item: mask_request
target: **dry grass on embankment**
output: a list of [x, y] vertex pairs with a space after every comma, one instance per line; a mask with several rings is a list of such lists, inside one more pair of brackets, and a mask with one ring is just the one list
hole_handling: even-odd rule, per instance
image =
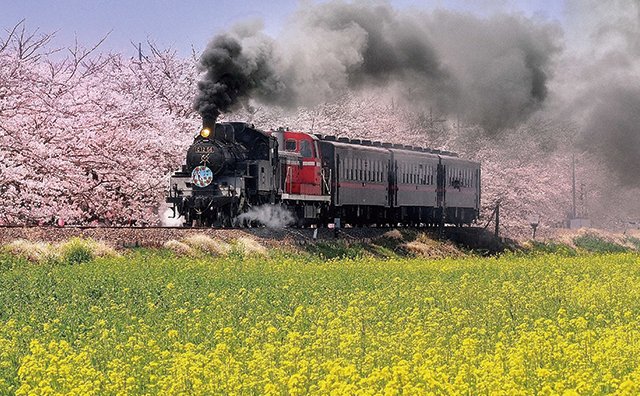
[[269, 239], [266, 233], [260, 237], [240, 230], [187, 230], [176, 232], [170, 231], [164, 234], [165, 240], [157, 239], [163, 235], [154, 230], [146, 237], [143, 230], [136, 230], [138, 240], [155, 239], [153, 244], [137, 242], [127, 244], [120, 241], [131, 234], [132, 230], [124, 229], [123, 237], [110, 230], [110, 240], [98, 240], [74, 236], [64, 240], [47, 241], [40, 238], [29, 239], [20, 238], [9, 241], [0, 240], [0, 252], [22, 257], [31, 262], [56, 263], [71, 263], [85, 261], [98, 257], [121, 254], [128, 247], [144, 247], [170, 250], [179, 256], [202, 257], [210, 256], [222, 257], [230, 254], [268, 256], [271, 249], [308, 253], [326, 258], [357, 257], [411, 257], [428, 259], [459, 258], [471, 255], [482, 255], [499, 254], [506, 250], [528, 253], [557, 253], [568, 254], [591, 253], [611, 253], [640, 250], [640, 231], [619, 234], [595, 229], [560, 230], [551, 238], [514, 242], [496, 238], [491, 233], [480, 230], [466, 229], [442, 239], [434, 232], [413, 229], [369, 230], [341, 230], [337, 238], [327, 230], [323, 230], [322, 238], [315, 240], [309, 237], [312, 230], [278, 230], [273, 232], [274, 237]]

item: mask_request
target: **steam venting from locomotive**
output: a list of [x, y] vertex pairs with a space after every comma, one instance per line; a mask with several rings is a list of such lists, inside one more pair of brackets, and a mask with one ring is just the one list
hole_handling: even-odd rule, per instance
[[295, 221], [295, 218], [291, 212], [280, 206], [267, 204], [251, 208], [246, 212], [238, 216], [238, 220], [242, 222], [245, 221], [256, 221], [270, 229], [280, 229], [291, 224]]
[[205, 118], [214, 119], [222, 112], [228, 112], [253, 100], [286, 108], [310, 106], [327, 101], [348, 90], [358, 90], [369, 87], [385, 87], [393, 89], [410, 102], [431, 106], [443, 113], [458, 114], [484, 126], [490, 132], [519, 124], [541, 107], [547, 98], [551, 58], [561, 50], [558, 43], [560, 32], [556, 25], [534, 22], [521, 16], [503, 15], [480, 19], [471, 15], [440, 11], [429, 13], [414, 10], [400, 11], [385, 3], [331, 1], [319, 4], [303, 4], [276, 41], [262, 33], [263, 24], [258, 20], [236, 25], [228, 31], [214, 37], [200, 59], [200, 67], [205, 74], [199, 85], [200, 92], [194, 106]]

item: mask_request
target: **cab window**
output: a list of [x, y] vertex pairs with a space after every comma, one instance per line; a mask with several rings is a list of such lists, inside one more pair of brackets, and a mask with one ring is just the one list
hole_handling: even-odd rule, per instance
[[299, 152], [303, 158], [309, 158], [313, 157], [311, 145], [311, 141], [307, 140], [300, 140], [300, 150]]
[[285, 151], [290, 151], [295, 152], [297, 148], [297, 144], [296, 140], [292, 139], [287, 139], [285, 143]]

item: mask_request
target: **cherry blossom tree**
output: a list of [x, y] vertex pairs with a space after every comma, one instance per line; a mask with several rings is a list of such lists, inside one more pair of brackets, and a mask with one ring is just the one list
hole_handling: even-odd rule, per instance
[[117, 223], [126, 223], [132, 219], [154, 223], [157, 218], [154, 212], [162, 198], [169, 172], [178, 166], [194, 129], [195, 115], [191, 107], [197, 73], [192, 59], [181, 59], [172, 51], [162, 51], [149, 43], [150, 54], [140, 61], [126, 58], [121, 54], [103, 54], [98, 51], [99, 43], [89, 49], [79, 45], [51, 50], [47, 47], [54, 35], [28, 33], [22, 21], [6, 34], [0, 44], [0, 204], [4, 208], [0, 220], [7, 224], [48, 223], [60, 218], [75, 224], [106, 220]]

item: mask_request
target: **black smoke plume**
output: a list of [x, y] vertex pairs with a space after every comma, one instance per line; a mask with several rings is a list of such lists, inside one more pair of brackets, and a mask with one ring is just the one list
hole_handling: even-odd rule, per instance
[[[237, 33], [242, 33], [243, 26], [238, 26], [235, 33], [226, 33], [215, 36], [209, 44], [200, 59], [200, 70], [205, 72], [203, 79], [198, 83], [199, 93], [195, 100], [194, 108], [202, 114], [204, 120], [215, 120], [221, 112], [230, 112], [240, 104], [246, 103], [248, 99], [260, 92], [267, 92], [267, 95], [275, 93], [280, 85], [272, 68], [273, 59], [272, 48], [266, 40], [266, 36], [262, 36], [265, 40], [259, 46], [251, 47], [243, 46], [243, 37]], [[255, 35], [250, 30], [248, 34]]]
[[602, 154], [606, 165], [615, 172], [621, 184], [630, 187], [640, 187], [640, 89], [636, 87], [610, 86], [601, 89], [592, 95], [593, 106], [585, 120], [581, 142], [585, 149]]
[[558, 74], [558, 85], [553, 92], [559, 99], [560, 107], [564, 106], [562, 116], [573, 121], [579, 128], [572, 149], [578, 151], [588, 151], [596, 156], [604, 168], [612, 171], [621, 187], [640, 188], [640, 82], [638, 78], [640, 69], [640, 0], [615, 0], [602, 2], [595, 0], [567, 0], [566, 7], [571, 13], [570, 25], [580, 26], [579, 31], [572, 31], [567, 43], [571, 53], [562, 62]]
[[259, 25], [249, 24], [234, 27], [231, 31], [214, 37], [201, 58], [201, 67], [206, 73], [199, 85], [201, 91], [194, 106], [203, 114], [214, 115], [232, 110], [250, 99], [284, 107], [312, 106], [332, 99], [346, 90], [357, 90], [369, 87], [387, 87], [417, 107], [433, 107], [443, 113], [458, 114], [491, 130], [512, 126], [526, 119], [546, 101], [552, 58], [560, 49], [558, 42], [560, 30], [556, 25], [533, 21], [520, 16], [501, 15], [482, 19], [471, 15], [440, 11], [429, 13], [414, 9], [399, 11], [387, 3], [358, 1], [350, 3], [339, 0], [315, 4], [304, 4], [295, 14], [276, 41], [262, 34]]

